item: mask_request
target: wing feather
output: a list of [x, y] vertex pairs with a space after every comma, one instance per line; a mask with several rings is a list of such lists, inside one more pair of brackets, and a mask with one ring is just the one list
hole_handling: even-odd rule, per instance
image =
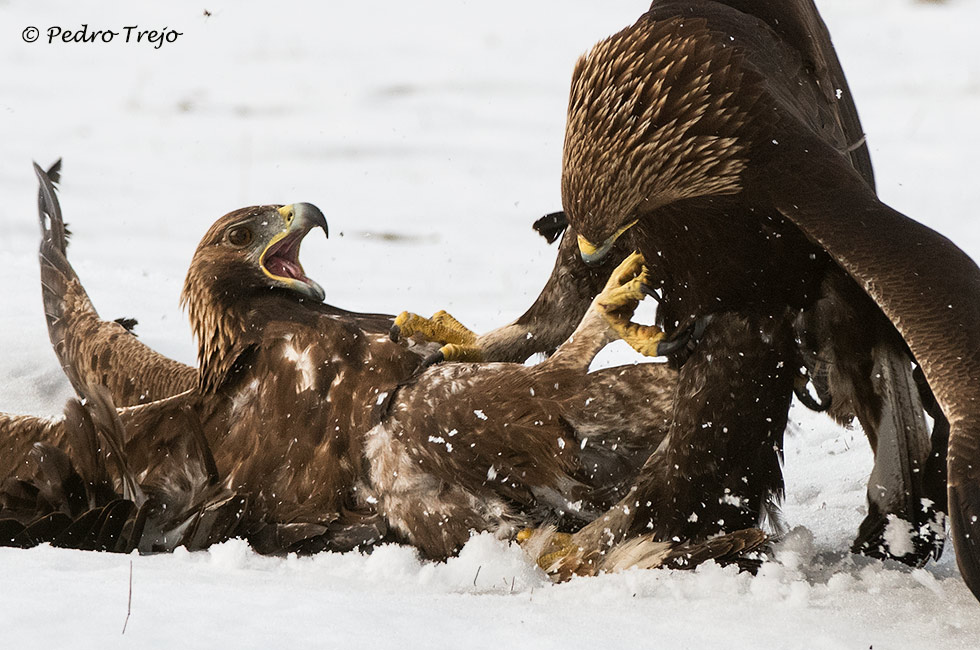
[[974, 594], [980, 597], [980, 363], [980, 271], [974, 261], [948, 239], [880, 202], [869, 186], [842, 161], [839, 153], [814, 140], [799, 142], [798, 148], [788, 147], [776, 168], [783, 176], [770, 185], [775, 206], [821, 246], [865, 289], [902, 335], [922, 369], [935, 398], [949, 422], [948, 494], [954, 544], [961, 573]]
[[[43, 302], [50, 340], [65, 372], [76, 391], [82, 394], [86, 386], [106, 385], [114, 403], [119, 406], [147, 403], [185, 391], [196, 383], [196, 370], [162, 355], [142, 343], [122, 324], [100, 318], [66, 256], [67, 238], [60, 207], [51, 178], [35, 164], [35, 171], [39, 180], [39, 215], [42, 237], [39, 253]], [[60, 172], [60, 160], [51, 169]]]

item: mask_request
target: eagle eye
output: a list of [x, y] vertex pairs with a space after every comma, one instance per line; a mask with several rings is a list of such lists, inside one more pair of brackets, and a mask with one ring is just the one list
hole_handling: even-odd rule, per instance
[[234, 246], [239, 247], [243, 247], [249, 245], [253, 240], [253, 234], [251, 230], [244, 226], [238, 226], [230, 230], [227, 235], [228, 242]]

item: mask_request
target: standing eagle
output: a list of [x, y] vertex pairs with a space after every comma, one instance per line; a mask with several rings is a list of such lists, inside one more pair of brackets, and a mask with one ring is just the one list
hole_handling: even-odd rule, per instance
[[[663, 539], [706, 536], [759, 519], [764, 503], [780, 495], [779, 451], [791, 393], [845, 424], [858, 417], [876, 455], [868, 485], [869, 509], [853, 549], [918, 565], [940, 552], [944, 539], [946, 422], [925, 382], [917, 380], [909, 347], [876, 303], [818, 242], [812, 241], [767, 197], [779, 177], [771, 169], [802, 132], [837, 152], [836, 163], [874, 193], [873, 170], [855, 105], [826, 28], [811, 0], [656, 1], [637, 24], [597, 45], [575, 68], [570, 99], [562, 187], [564, 212], [547, 216], [534, 226], [553, 242], [568, 225], [552, 275], [533, 306], [515, 322], [481, 336], [446, 332], [406, 314], [398, 322], [450, 343], [443, 356], [521, 361], [536, 352], [550, 351], [565, 339], [614, 266], [635, 248], [646, 254], [650, 292], [659, 298], [658, 318], [670, 341], [639, 341], [647, 351], [666, 354], [680, 372], [680, 389], [673, 403], [670, 442], [653, 457], [637, 504], [622, 504], [631, 515], [598, 522], [579, 537], [601, 536], [610, 528], [613, 540], [652, 527]], [[914, 552], [893, 552], [885, 540], [886, 522], [895, 515], [911, 524]], [[923, 408], [937, 421], [931, 446]], [[819, 402], [805, 390], [807, 377], [814, 383]], [[815, 150], [801, 153], [803, 164]], [[776, 129], [788, 129], [788, 141]]]
[[[454, 364], [418, 371], [422, 357], [411, 341], [394, 342], [389, 338], [390, 316], [349, 313], [323, 304], [323, 290], [306, 276], [298, 261], [300, 242], [313, 227], [327, 228], [321, 212], [309, 204], [246, 207], [219, 218], [196, 248], [182, 294], [200, 351], [195, 384], [182, 393], [115, 411], [112, 398], [138, 400], [179, 387], [187, 374], [140, 344], [119, 326], [99, 319], [66, 258], [63, 222], [50, 179], [37, 169], [42, 185], [42, 263], [46, 311], [58, 354], [85, 404], [71, 401], [61, 421], [7, 415], [0, 418], [0, 476], [8, 477], [0, 494], [0, 541], [26, 546], [43, 541], [85, 548], [164, 550], [180, 545], [196, 549], [232, 536], [246, 537], [259, 552], [342, 550], [386, 540], [409, 542], [428, 558], [443, 558], [458, 549], [476, 529], [512, 538], [521, 528], [552, 523], [581, 525], [620, 498], [650, 449], [663, 439], [673, 372], [661, 365], [647, 364], [586, 373], [593, 356], [613, 337], [598, 300], [572, 337], [549, 361], [532, 368], [517, 364]], [[704, 544], [642, 542], [622, 545], [601, 568], [693, 563], [712, 557], [736, 559], [765, 540], [760, 531], [748, 530]], [[639, 263], [635, 257], [610, 281], [604, 300], [635, 290]], [[638, 386], [661, 385], [663, 390], [636, 401]]]
[[[576, 66], [571, 87], [562, 176], [563, 208], [585, 261], [601, 260], [621, 240], [645, 256], [649, 290], [660, 294], [659, 320], [670, 337], [694, 327], [696, 344], [680, 370], [674, 417], [668, 437], [642, 470], [631, 495], [572, 539], [569, 563], [592, 561], [606, 545], [651, 528], [659, 539], [692, 538], [747, 525], [757, 514], [758, 502], [780, 485], [776, 457], [793, 388], [794, 322], [800, 311], [817, 308], [828, 287], [859, 286], [881, 311], [864, 325], [876, 345], [908, 347], [949, 425], [948, 503], [958, 563], [968, 586], [980, 597], [980, 401], [980, 268], [949, 240], [881, 203], [850, 151], [854, 146], [825, 99], [839, 88], [825, 87], [805, 71], [806, 58], [779, 29], [733, 7], [713, 2], [658, 2], [633, 25], [596, 45]], [[647, 337], [626, 337], [639, 349], [650, 349]]]

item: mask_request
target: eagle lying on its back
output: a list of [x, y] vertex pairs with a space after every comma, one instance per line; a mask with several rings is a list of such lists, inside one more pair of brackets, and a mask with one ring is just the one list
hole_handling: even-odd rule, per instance
[[[0, 427], [4, 447], [0, 475], [8, 478], [0, 495], [0, 542], [27, 545], [48, 541], [57, 545], [114, 550], [169, 550], [180, 544], [195, 549], [234, 536], [244, 537], [260, 552], [346, 550], [383, 541], [407, 541], [429, 558], [443, 558], [457, 550], [476, 530], [512, 537], [523, 528], [548, 524], [579, 526], [618, 500], [650, 450], [662, 440], [673, 372], [661, 365], [647, 364], [586, 373], [592, 358], [612, 337], [599, 300], [570, 340], [543, 364], [458, 364], [420, 369], [420, 360], [432, 347], [390, 338], [391, 316], [349, 313], [322, 303], [323, 289], [305, 275], [297, 259], [302, 238], [313, 228], [327, 226], [321, 212], [310, 204], [247, 207], [222, 217], [207, 231], [194, 255], [182, 295], [200, 351], [196, 384], [174, 396], [162, 396], [187, 380], [187, 372], [147, 348], [118, 324], [99, 320], [67, 259], [60, 210], [50, 179], [37, 168], [42, 187], [42, 272], [46, 311], [54, 346], [85, 404], [70, 402], [63, 421], [3, 415]], [[760, 530], [746, 530], [700, 545], [635, 541], [623, 547], [598, 569], [697, 562], [710, 557], [734, 559], [765, 540]], [[634, 259], [610, 281], [609, 294], [617, 293], [640, 270]], [[134, 402], [153, 394], [161, 399], [115, 411], [111, 401]], [[660, 386], [658, 390], [633, 403], [638, 386]]]

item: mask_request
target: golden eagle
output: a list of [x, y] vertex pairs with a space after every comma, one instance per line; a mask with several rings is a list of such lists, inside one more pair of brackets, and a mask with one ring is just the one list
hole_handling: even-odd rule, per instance
[[[949, 423], [948, 502], [958, 563], [968, 586], [980, 596], [980, 425], [976, 394], [980, 379], [980, 269], [950, 241], [881, 203], [853, 149], [861, 143], [848, 138], [847, 120], [832, 106], [843, 86], [824, 83], [834, 75], [808, 68], [810, 52], [769, 17], [778, 14], [777, 3], [656, 2], [635, 24], [600, 42], [576, 64], [571, 86], [562, 180], [562, 204], [584, 260], [600, 260], [622, 239], [645, 256], [650, 291], [660, 294], [659, 319], [670, 337], [695, 329], [696, 346], [680, 368], [674, 418], [668, 438], [642, 470], [634, 493], [574, 537], [569, 563], [592, 560], [605, 545], [652, 527], [658, 538], [691, 537], [744, 526], [757, 514], [757, 503], [780, 485], [775, 451], [779, 446], [797, 358], [793, 324], [801, 310], [819, 310], [829, 291], [864, 311], [849, 286], [861, 287], [880, 310], [858, 326], [869, 332], [873, 358], [880, 346], [909, 360], [885, 365], [911, 377], [911, 358], [919, 365], [941, 411]], [[925, 521], [925, 536], [942, 535]], [[640, 336], [632, 342], [645, 349], [650, 341]], [[739, 9], [770, 7], [753, 15]]]
[[[653, 352], [667, 353], [681, 374], [669, 441], [651, 460], [641, 498], [621, 506], [629, 515], [598, 522], [578, 538], [586, 548], [609, 528], [613, 540], [652, 527], [661, 538], [705, 536], [758, 519], [783, 490], [778, 456], [791, 394], [845, 424], [858, 417], [876, 455], [868, 486], [869, 509], [853, 549], [918, 565], [941, 551], [944, 540], [946, 423], [901, 336], [862, 287], [764, 197], [771, 164], [793, 144], [772, 131], [778, 126], [807, 133], [838, 152], [837, 162], [860, 177], [873, 195], [874, 176], [860, 121], [828, 32], [811, 0], [727, 0], [723, 2], [656, 2], [637, 24], [597, 45], [576, 67], [571, 89], [562, 190], [565, 211], [542, 218], [534, 226], [552, 242], [571, 224], [560, 244], [555, 268], [536, 302], [516, 321], [481, 336], [437, 327], [405, 313], [398, 322], [450, 344], [442, 356], [520, 361], [563, 342], [616, 263], [636, 248], [646, 253], [651, 294], [659, 298], [658, 318], [671, 340], [642, 342]], [[885, 525], [893, 515], [911, 523], [914, 553], [892, 552], [884, 538]], [[923, 407], [937, 420], [931, 445]], [[819, 400], [806, 390], [810, 378]], [[743, 183], [754, 172], [755, 186]]]
[[[569, 341], [546, 362], [530, 369], [520, 364], [454, 364], [417, 372], [422, 357], [411, 341], [392, 342], [388, 334], [392, 317], [348, 312], [322, 304], [323, 290], [305, 274], [297, 259], [302, 238], [314, 227], [327, 228], [321, 212], [309, 204], [245, 207], [217, 220], [197, 247], [182, 294], [200, 350], [196, 384], [179, 394], [115, 411], [112, 398], [135, 400], [178, 387], [187, 374], [141, 344], [121, 327], [99, 319], [65, 256], [64, 226], [51, 181], [37, 168], [42, 187], [42, 262], [46, 312], [57, 352], [85, 403], [71, 401], [61, 421], [5, 415], [0, 420], [4, 450], [0, 476], [8, 476], [0, 493], [0, 542], [27, 545], [48, 541], [58, 545], [109, 550], [199, 548], [232, 536], [246, 537], [261, 552], [342, 550], [388, 540], [412, 543], [425, 557], [442, 558], [458, 549], [475, 530], [511, 537], [529, 525], [584, 522], [618, 499], [650, 449], [663, 439], [673, 371], [653, 363], [586, 373], [594, 354], [613, 337], [598, 301]], [[707, 544], [632, 542], [620, 547], [601, 567], [692, 564], [710, 557], [739, 559], [765, 539], [759, 530], [746, 530]], [[635, 280], [639, 264], [635, 258], [610, 282], [610, 293]], [[637, 386], [660, 385], [661, 391], [636, 402]], [[531, 541], [546, 549], [549, 535]]]

